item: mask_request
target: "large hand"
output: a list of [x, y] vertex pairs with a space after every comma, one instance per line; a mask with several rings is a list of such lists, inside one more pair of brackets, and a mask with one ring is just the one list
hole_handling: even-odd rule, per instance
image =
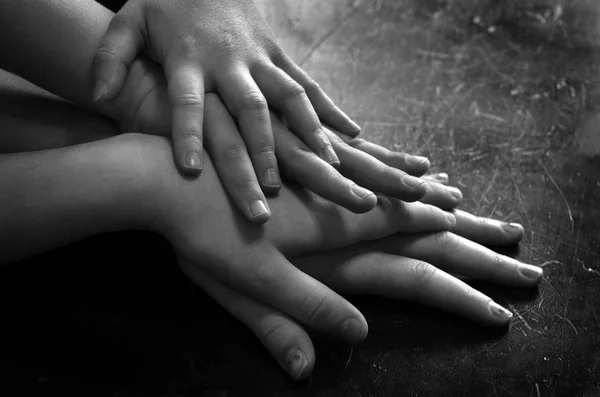
[[[371, 191], [401, 199], [417, 200], [426, 189], [424, 184], [418, 189], [421, 193], [411, 196], [406, 193], [410, 187], [421, 180], [413, 177], [423, 175], [429, 168], [429, 161], [422, 157], [393, 152], [359, 139], [353, 139], [325, 130], [341, 161], [341, 167], [336, 170], [312, 152], [273, 115], [271, 119], [276, 141], [281, 171], [289, 179], [296, 181], [320, 195], [355, 212], [365, 212], [375, 207], [375, 197]], [[211, 156], [224, 185], [239, 210], [251, 221], [262, 223], [270, 217], [270, 208], [257, 182], [250, 157], [240, 136], [235, 122], [216, 94], [208, 94], [205, 100], [206, 112], [204, 122], [205, 146], [210, 153], [222, 155]], [[122, 131], [136, 131], [158, 135], [169, 135], [171, 115], [166, 90], [166, 84], [157, 67], [149, 61], [136, 60], [131, 67], [124, 86], [117, 97], [105, 104], [105, 112], [118, 120]], [[455, 200], [460, 201], [459, 193], [455, 191]], [[267, 212], [259, 211], [264, 206]]]
[[[488, 297], [447, 272], [481, 280], [485, 280], [513, 287], [533, 287], [541, 281], [542, 272], [540, 268], [523, 264], [516, 260], [496, 253], [482, 246], [478, 242], [499, 246], [516, 244], [522, 237], [522, 229], [491, 220], [476, 217], [461, 211], [456, 211], [457, 222], [453, 233], [445, 232], [414, 234], [397, 234], [380, 241], [365, 243], [325, 253], [305, 256], [293, 261], [295, 266], [337, 291], [347, 294], [368, 294], [394, 299], [410, 300], [464, 316], [483, 324], [493, 326], [504, 325], [510, 321], [512, 314]], [[310, 375], [315, 361], [315, 352], [309, 336], [297, 322], [272, 306], [260, 302], [215, 280], [189, 261], [181, 260], [180, 264], [185, 273], [218, 302], [253, 331], [282, 367], [294, 380], [302, 380]], [[470, 240], [460, 236], [465, 234], [472, 236]]]
[[[290, 128], [312, 152], [316, 153], [327, 163], [337, 165], [340, 161], [318, 118], [344, 133], [355, 136], [359, 129], [327, 96], [312, 79], [285, 54], [275, 41], [251, 0], [130, 0], [115, 16], [99, 46], [94, 62], [96, 84], [95, 98], [111, 99], [122, 87], [135, 57], [143, 48], [155, 60], [162, 64], [167, 79], [169, 97], [173, 115], [172, 124], [176, 163], [183, 172], [197, 174], [202, 166], [204, 92], [218, 92], [240, 125], [242, 140], [254, 167], [253, 179], [247, 187], [258, 188], [257, 179], [265, 192], [277, 191], [281, 185], [275, 151], [277, 147], [270, 121], [268, 105], [279, 110], [289, 123]], [[424, 194], [420, 180], [414, 180], [402, 190], [406, 198], [416, 200]], [[267, 212], [264, 204], [256, 204], [256, 210], [262, 210], [262, 220]], [[214, 159], [237, 151], [211, 153]]]

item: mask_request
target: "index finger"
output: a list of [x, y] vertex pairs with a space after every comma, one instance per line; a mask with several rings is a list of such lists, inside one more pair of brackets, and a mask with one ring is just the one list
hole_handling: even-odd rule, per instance
[[165, 71], [167, 79], [169, 98], [172, 108], [172, 132], [175, 161], [180, 171], [189, 175], [198, 175], [203, 169], [203, 144], [202, 133], [204, 109], [204, 81], [202, 73], [199, 68], [190, 62], [177, 61], [172, 64], [166, 64]]

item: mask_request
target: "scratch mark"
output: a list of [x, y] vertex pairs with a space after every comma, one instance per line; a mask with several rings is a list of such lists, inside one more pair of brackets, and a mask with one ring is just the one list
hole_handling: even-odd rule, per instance
[[579, 335], [578, 331], [574, 325], [568, 318], [560, 316], [559, 314], [555, 314], [555, 316], [556, 316], [564, 321], [568, 322], [571, 326], [577, 335]]
[[351, 361], [353, 354], [354, 347], [352, 345], [349, 356], [345, 365], [344, 370], [345, 371], [348, 367]]
[[489, 192], [490, 192], [494, 185], [496, 179], [499, 173], [499, 170], [497, 166], [492, 177], [486, 189], [483, 193], [477, 205], [477, 209], [475, 213], [475, 214], [479, 214], [480, 212], [481, 206], [483, 201]]
[[571, 224], [571, 231], [575, 230], [574, 229], [574, 218], [573, 218], [570, 206], [563, 192], [544, 164], [540, 161], [538, 161], [538, 162], [544, 170], [546, 174], [552, 183], [558, 191], [564, 202], [566, 206], [568, 214]]
[[[529, 217], [526, 206], [525, 205], [522, 194], [521, 195], [520, 189], [517, 183], [511, 169], [510, 177], [515, 187], [517, 194], [518, 195], [520, 204], [524, 211], [525, 217], [527, 221], [529, 230], [533, 231], [532, 224]], [[530, 251], [530, 255], [531, 257], [531, 253]]]
[[594, 269], [590, 267], [585, 267], [585, 263], [579, 259], [576, 259], [580, 264], [583, 270], [587, 272], [594, 273], [598, 275], [600, 275], [600, 271]]
[[509, 306], [511, 309], [517, 316], [522, 322], [528, 330], [535, 332], [540, 333], [540, 332], [534, 329], [517, 310], [513, 304], [509, 304]]
[[537, 395], [539, 397], [541, 397], [541, 394], [538, 382], [536, 380], [535, 384]]
[[306, 55], [302, 58], [298, 64], [298, 66], [303, 67], [304, 65], [321, 46], [332, 36], [338, 31], [354, 17], [360, 9], [363, 2], [361, 2], [353, 8], [351, 12], [343, 19], [336, 25], [322, 36], [308, 51]]
[[551, 261], [547, 261], [539, 265], [539, 267], [543, 267], [542, 268], [549, 265], [553, 265], [555, 264], [563, 266], [565, 265], [561, 262], [556, 260], [549, 260]]
[[599, 320], [595, 310], [595, 305], [592, 305], [592, 312], [599, 329], [600, 329], [600, 320]]

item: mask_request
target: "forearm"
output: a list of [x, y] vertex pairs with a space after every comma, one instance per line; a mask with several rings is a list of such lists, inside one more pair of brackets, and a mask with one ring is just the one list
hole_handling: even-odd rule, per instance
[[0, 68], [8, 70], [62, 97], [89, 108], [93, 108], [92, 97], [92, 86], [90, 67], [94, 52], [113, 15], [111, 11], [92, 0], [1, 0], [0, 6]]
[[0, 263], [4, 264], [100, 233], [131, 229], [151, 228], [150, 214], [154, 211], [151, 191], [153, 178], [143, 160], [144, 146], [131, 136], [126, 135], [87, 144], [37, 152], [0, 155]]

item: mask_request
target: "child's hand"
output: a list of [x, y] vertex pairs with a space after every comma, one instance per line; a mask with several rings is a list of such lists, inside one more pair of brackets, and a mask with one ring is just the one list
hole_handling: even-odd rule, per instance
[[[121, 90], [132, 62], [142, 50], [163, 66], [168, 85], [169, 100], [172, 108], [172, 133], [174, 144], [175, 160], [180, 170], [188, 174], [198, 174], [202, 168], [202, 135], [204, 100], [204, 92], [218, 92], [232, 115], [236, 117], [261, 188], [266, 191], [277, 191], [281, 185], [268, 106], [274, 107], [285, 116], [291, 130], [314, 152], [329, 164], [338, 165], [339, 160], [318, 118], [341, 132], [353, 136], [358, 134], [360, 128], [345, 115], [310, 77], [287, 56], [275, 41], [269, 29], [251, 0], [129, 0], [115, 16], [100, 43], [94, 59], [95, 100], [111, 99]], [[226, 153], [212, 153], [214, 160]]]
[[[284, 175], [325, 198], [356, 212], [370, 211], [376, 204], [375, 196], [370, 191], [407, 201], [420, 200], [430, 187], [417, 177], [428, 171], [429, 163], [425, 158], [391, 151], [363, 140], [335, 134], [324, 127], [324, 130], [342, 162], [338, 170], [330, 166], [309, 149], [299, 138], [288, 130], [276, 117], [270, 118], [275, 136], [275, 142], [279, 155], [279, 164]], [[218, 96], [214, 94], [207, 94], [205, 101], [206, 114], [204, 118], [205, 148], [210, 153], [222, 183], [238, 208], [250, 222], [264, 223], [271, 215], [267, 201], [259, 185], [249, 156], [236, 124]], [[169, 106], [165, 80], [154, 63], [139, 59], [132, 63], [122, 90], [116, 97], [102, 105], [104, 113], [118, 122], [122, 132], [134, 131], [157, 135], [169, 135], [171, 120], [171, 110]], [[445, 203], [458, 204], [461, 198], [459, 191], [445, 192]], [[357, 193], [356, 185], [365, 189]], [[226, 151], [230, 156], [218, 156]]]

